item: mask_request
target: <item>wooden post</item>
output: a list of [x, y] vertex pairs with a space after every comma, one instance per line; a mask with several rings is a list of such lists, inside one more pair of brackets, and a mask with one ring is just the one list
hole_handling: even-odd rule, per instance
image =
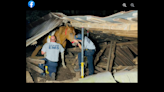
[[32, 63], [36, 65], [40, 64], [44, 64], [46, 62], [43, 60], [33, 59], [29, 57], [28, 58], [27, 56], [26, 61]]
[[113, 63], [113, 60], [115, 56], [114, 54], [115, 52], [116, 41], [114, 40], [111, 53], [111, 57], [109, 65], [109, 72], [111, 72]]
[[108, 71], [109, 67], [109, 63], [111, 54], [113, 41], [112, 39], [110, 45], [109, 55], [107, 61], [106, 71]]
[[34, 82], [29, 72], [30, 71], [26, 71], [26, 83], [34, 83]]
[[108, 71], [109, 69], [110, 73], [112, 68], [114, 56], [115, 48], [116, 44], [115, 37], [116, 36], [112, 35], [113, 36], [113, 40], [111, 40], [110, 48], [109, 52], [109, 56], [107, 60], [107, 64], [106, 71]]
[[26, 61], [27, 65], [27, 67], [32, 69], [39, 73], [43, 73], [43, 70], [41, 69], [37, 66], [33, 64], [31, 64], [31, 63]]
[[96, 65], [97, 61], [98, 63], [99, 58], [102, 54], [107, 46], [107, 42], [105, 42], [102, 48], [97, 54], [95, 59], [94, 60], [94, 65]]
[[32, 58], [36, 56], [39, 51], [42, 47], [43, 46], [38, 45], [40, 46], [37, 46], [31, 55]]

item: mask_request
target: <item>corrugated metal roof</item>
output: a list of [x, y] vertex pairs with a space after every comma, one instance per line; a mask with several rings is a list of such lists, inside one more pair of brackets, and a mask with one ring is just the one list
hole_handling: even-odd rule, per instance
[[45, 17], [50, 18], [45, 20], [46, 21], [41, 21], [42, 22], [39, 21], [37, 22], [41, 22], [39, 23], [41, 24], [37, 23], [35, 24], [39, 24], [38, 25], [27, 31], [26, 32], [26, 47], [43, 36], [48, 33], [63, 22], [63, 20], [53, 16], [52, 15], [50, 12], [49, 14], [42, 17], [44, 20]]
[[114, 19], [120, 18], [125, 19], [132, 18], [136, 18], [137, 16], [138, 11], [136, 10], [134, 11], [133, 11], [126, 13], [119, 13], [114, 16], [104, 17], [106, 18], [101, 18], [101, 20], [103, 20], [113, 23], [122, 23], [120, 22], [114, 21]]
[[92, 17], [97, 19], [104, 20], [108, 22], [115, 23], [122, 23], [120, 22], [114, 21], [114, 19], [120, 18], [125, 19], [132, 18], [136, 18], [137, 16], [138, 11], [136, 10], [133, 11], [125, 13], [127, 12], [120, 12], [116, 14], [111, 15], [106, 17], [100, 17], [88, 15], [82, 16], [65, 16], [68, 18], [78, 21], [83, 22], [81, 20], [89, 21], [88, 20], [88, 18]]
[[137, 38], [138, 36], [138, 20], [137, 22], [138, 18], [138, 10], [133, 10], [129, 11], [126, 11], [128, 12], [122, 11], [117, 13], [106, 17], [100, 17], [89, 15], [81, 16], [83, 15], [79, 16], [68, 16], [60, 17], [60, 18], [65, 20], [70, 21], [70, 25], [71, 25], [76, 28], [82, 28], [82, 27], [88, 30], [101, 31], [104, 33], [114, 34], [118, 36], [122, 36], [131, 37]]

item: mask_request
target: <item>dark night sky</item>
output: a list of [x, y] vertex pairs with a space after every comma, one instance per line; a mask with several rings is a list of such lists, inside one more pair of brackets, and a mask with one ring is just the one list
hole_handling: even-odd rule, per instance
[[27, 10], [26, 13], [26, 24], [28, 22], [32, 22], [49, 13], [50, 12], [59, 12], [63, 13], [68, 16], [77, 15], [91, 15], [103, 17], [111, 15], [118, 12], [122, 11], [124, 10]]

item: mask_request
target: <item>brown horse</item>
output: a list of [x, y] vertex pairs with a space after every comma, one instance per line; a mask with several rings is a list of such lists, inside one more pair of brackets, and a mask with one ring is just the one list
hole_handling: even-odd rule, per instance
[[[73, 27], [70, 27], [66, 25], [67, 26], [61, 26], [59, 29], [52, 32], [51, 37], [53, 34], [56, 38], [56, 42], [62, 45], [64, 49], [65, 47], [66, 49], [66, 42], [67, 44], [66, 39], [70, 41], [71, 43], [74, 39], [75, 33], [75, 31]], [[35, 57], [38, 52], [42, 47], [45, 43], [50, 42], [50, 37], [48, 36], [46, 37], [45, 37], [43, 41], [43, 45], [41, 45], [37, 46], [35, 50], [33, 52], [31, 56], [31, 57]], [[66, 68], [64, 61], [64, 53], [65, 52], [61, 53], [62, 63], [63, 67]]]

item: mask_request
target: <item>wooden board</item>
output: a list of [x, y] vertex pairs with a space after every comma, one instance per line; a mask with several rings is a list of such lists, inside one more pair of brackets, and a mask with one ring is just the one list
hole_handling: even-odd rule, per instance
[[105, 42], [101, 50], [97, 53], [95, 58], [94, 61], [94, 65], [96, 65], [99, 59], [99, 58], [102, 54], [106, 48], [107, 47], [107, 43]]
[[121, 63], [123, 63], [121, 64], [125, 66], [130, 64], [128, 64], [128, 63], [123, 60], [121, 56], [117, 53], [117, 50], [116, 53], [116, 58], [115, 59], [119, 61]]
[[67, 48], [66, 51], [69, 52], [76, 53], [80, 53], [81, 51], [82, 50], [78, 47], [73, 47], [75, 48]]
[[[114, 42], [112, 43], [110, 48], [111, 50], [109, 51], [109, 57], [108, 57], [108, 61], [107, 61], [107, 68], [106, 69], [108, 71], [108, 69], [109, 69], [109, 72], [111, 72], [112, 66], [113, 65], [113, 60], [115, 56], [114, 53], [115, 53], [116, 41], [114, 40], [112, 42]], [[110, 52], [111, 51], [111, 52]], [[109, 68], [108, 68], [109, 67]]]
[[133, 57], [132, 53], [127, 46], [125, 48], [121, 48], [122, 51], [126, 52], [126, 54], [130, 57], [128, 58], [134, 59], [134, 55]]
[[120, 42], [115, 45], [119, 46], [131, 44], [135, 44], [139, 42], [135, 41], [131, 41], [129, 42]]
[[73, 62], [72, 63], [73, 66], [78, 60], [78, 56], [77, 54]]
[[125, 58], [129, 61], [130, 61], [129, 63], [134, 64], [134, 63], [130, 62], [133, 60], [132, 58], [128, 58], [130, 57], [123, 51], [122, 50], [122, 49], [118, 47], [117, 50], [123, 55], [124, 55]]
[[43, 73], [43, 70], [41, 69], [37, 66], [33, 64], [31, 64], [31, 63], [26, 61], [27, 66], [26, 64], [27, 67], [32, 69], [39, 73]]
[[133, 61], [134, 64], [138, 64], [138, 56], [134, 58]]
[[102, 72], [106, 71], [101, 68], [101, 67], [95, 66], [95, 69], [101, 72]]
[[26, 83], [34, 83], [34, 82], [29, 72], [30, 71], [26, 71]]
[[136, 47], [130, 44], [131, 45], [127, 45], [129, 48], [130, 49], [137, 55], [138, 55], [138, 51]]
[[121, 53], [121, 51], [118, 47], [116, 51], [117, 55], [120, 55], [118, 56], [122, 58], [121, 59], [125, 61], [128, 65], [134, 65], [134, 63], [130, 60], [128, 60], [130, 59], [126, 57], [125, 54]]
[[107, 62], [99, 62], [97, 65], [97, 66], [102, 68], [106, 68], [107, 64]]
[[46, 57], [42, 56], [36, 56], [34, 57], [30, 57], [28, 58], [34, 59], [38, 59], [38, 60]]
[[115, 61], [118, 65], [124, 65], [122, 66], [128, 65], [119, 59], [121, 58], [119, 58], [116, 54]]
[[29, 57], [28, 58], [27, 56], [26, 61], [32, 63], [36, 65], [40, 64], [44, 64], [46, 62], [43, 60], [33, 59]]
[[75, 72], [72, 65], [70, 64], [65, 65], [68, 67], [71, 72], [71, 73], [75, 73]]

